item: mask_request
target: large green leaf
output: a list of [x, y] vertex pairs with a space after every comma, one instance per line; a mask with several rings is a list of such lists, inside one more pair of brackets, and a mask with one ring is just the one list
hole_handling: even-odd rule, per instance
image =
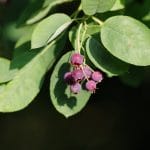
[[10, 81], [12, 78], [13, 80], [13, 78], [17, 72], [17, 70], [16, 69], [12, 69], [11, 71], [10, 66], [10, 60], [9, 60], [5, 58], [0, 57], [0, 83], [4, 83]]
[[0, 84], [0, 95], [5, 89], [5, 84]]
[[42, 7], [44, 8], [48, 6], [50, 6], [48, 5], [52, 3], [57, 0], [44, 0], [43, 6]]
[[34, 1], [30, 1], [28, 5], [25, 9], [20, 16], [19, 21], [18, 19], [17, 25], [20, 26], [26, 23], [26, 19], [27, 21], [31, 16], [32, 15], [34, 14], [41, 9], [43, 4], [44, 0], [38, 0]]
[[102, 45], [102, 44], [95, 39], [93, 38], [89, 38], [86, 43], [86, 51], [89, 58], [94, 65], [98, 68], [104, 72], [110, 77], [119, 75], [127, 71], [129, 66], [129, 65], [121, 61], [115, 57], [110, 54]]
[[105, 12], [110, 10], [113, 6], [114, 5], [116, 0], [82, 0], [82, 4], [83, 12], [84, 10], [85, 14], [90, 15], [92, 15], [98, 12], [99, 13]]
[[111, 7], [111, 11], [114, 11], [122, 9], [125, 7], [125, 0], [116, 0], [116, 1], [112, 8]]
[[32, 49], [41, 47], [45, 46], [48, 42], [49, 40], [52, 36], [59, 28], [59, 31], [61, 27], [64, 27], [64, 23], [65, 24], [69, 22], [71, 22], [71, 21], [70, 17], [64, 14], [60, 13], [55, 13], [57, 14], [54, 14], [50, 16], [43, 20], [38, 24], [33, 32], [31, 42], [31, 47]]
[[82, 110], [88, 101], [90, 97], [91, 94], [85, 90], [83, 88], [79, 94], [72, 94], [70, 91], [70, 89], [64, 81], [63, 77], [65, 73], [66, 72], [70, 70], [69, 58], [70, 58], [72, 52], [69, 52], [63, 56], [59, 61], [54, 70], [51, 77], [50, 84], [50, 93], [52, 102], [54, 106], [57, 110], [59, 112], [65, 116], [65, 117], [69, 117], [77, 113]]
[[70, 2], [74, 0], [47, 0], [43, 5], [43, 9], [40, 10], [30, 18], [26, 21], [26, 24], [32, 24], [40, 20], [46, 16], [50, 11], [52, 8], [56, 6], [66, 2]]
[[[32, 33], [36, 25], [31, 25], [33, 26], [29, 26], [27, 32], [23, 35], [25, 36], [20, 37], [18, 41], [16, 42], [14, 51], [13, 52], [13, 60], [17, 58], [16, 57], [20, 59], [20, 61], [24, 61], [24, 57], [26, 59], [26, 56], [31, 54], [31, 53], [35, 53], [36, 52], [32, 52], [30, 51], [31, 45], [31, 39]], [[22, 54], [22, 59], [20, 57]], [[25, 56], [23, 56], [24, 54], [27, 55]], [[36, 53], [38, 53], [37, 51]]]
[[28, 42], [26, 43], [25, 43], [15, 49], [14, 58], [12, 59], [10, 67], [13, 68], [20, 69], [31, 61], [41, 50], [42, 49], [38, 49], [35, 51], [31, 51], [30, 48], [30, 43]]
[[63, 48], [64, 42], [64, 38], [63, 40], [55, 42], [56, 43], [53, 42], [45, 48], [40, 52], [32, 59], [22, 68], [19, 71], [12, 81], [11, 81], [6, 85], [5, 89], [1, 95], [0, 96], [0, 112], [11, 112], [20, 110], [24, 108], [33, 100], [40, 90], [41, 84], [43, 82], [43, 78], [49, 67], [52, 66], [57, 57], [61, 55], [61, 52]]
[[31, 28], [31, 26], [29, 27], [30, 26], [25, 26], [21, 27], [17, 28], [19, 27], [16, 27], [16, 22], [10, 22], [12, 23], [7, 23], [3, 28], [3, 33], [5, 37], [12, 41], [16, 42], [18, 40], [27, 33], [30, 32], [29, 29], [30, 28]]
[[26, 27], [26, 31], [18, 40], [15, 45], [15, 48], [17, 48], [23, 44], [27, 42], [31, 41], [31, 39], [33, 31], [37, 24], [33, 24], [35, 25], [28, 26]]
[[118, 58], [128, 63], [129, 63], [140, 66], [145, 66], [150, 65], [150, 29], [140, 22], [135, 19], [132, 18], [127, 16], [114, 16], [116, 17], [112, 17], [107, 20], [106, 21], [102, 27], [101, 32], [101, 36], [102, 42], [105, 47], [109, 52]]
[[63, 25], [59, 27], [53, 35], [48, 39], [47, 43], [50, 43], [52, 41], [64, 31], [72, 22], [73, 21], [70, 21], [63, 24]]

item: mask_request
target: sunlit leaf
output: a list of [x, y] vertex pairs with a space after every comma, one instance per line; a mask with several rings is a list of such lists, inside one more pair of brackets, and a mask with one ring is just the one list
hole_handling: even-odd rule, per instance
[[82, 0], [82, 6], [83, 10], [85, 13], [85, 14], [89, 15], [93, 15], [98, 12], [99, 13], [105, 12], [110, 10], [113, 6], [114, 5], [116, 0]]
[[46, 18], [39, 23], [34, 30], [32, 35], [31, 44], [31, 48], [33, 49], [42, 47], [46, 45], [47, 45], [48, 41], [57, 30], [62, 26], [67, 23], [71, 21], [70, 17], [64, 14], [60, 13], [55, 13], [57, 14], [54, 14]]
[[128, 63], [140, 66], [145, 66], [150, 65], [150, 29], [142, 23], [139, 21], [130, 17], [126, 16], [116, 16], [112, 17], [107, 20], [104, 23], [101, 30], [101, 36], [102, 42], [106, 49], [112, 54], [123, 61], [127, 62]]
[[43, 4], [43, 8], [39, 10], [39, 11], [26, 21], [26, 24], [32, 24], [36, 22], [37, 22], [43, 18], [47, 16], [51, 9], [58, 5], [63, 4], [61, 3], [70, 2], [74, 0], [48, 0], [44, 2], [46, 3]]
[[17, 70], [15, 69], [10, 69], [10, 62], [11, 64], [10, 60], [9, 60], [5, 58], [0, 57], [0, 83], [4, 83], [9, 81], [13, 79], [13, 78], [17, 72]]
[[29, 105], [38, 93], [39, 93], [41, 86], [42, 85], [44, 76], [48, 69], [52, 66], [55, 61], [57, 57], [61, 55], [61, 52], [63, 48], [64, 43], [64, 39], [60, 41], [55, 43], [53, 42], [45, 48], [34, 57], [23, 67], [22, 67], [12, 81], [11, 81], [6, 85], [5, 89], [0, 96], [0, 112], [12, 112], [20, 110], [24, 108]]
[[112, 8], [111, 7], [111, 11], [114, 11], [122, 9], [125, 7], [125, 0], [116, 0], [116, 1]]

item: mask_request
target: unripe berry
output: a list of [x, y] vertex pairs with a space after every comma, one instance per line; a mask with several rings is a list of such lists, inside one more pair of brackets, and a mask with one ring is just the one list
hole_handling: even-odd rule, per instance
[[78, 82], [70, 86], [71, 93], [72, 92], [75, 94], [79, 93], [81, 89], [81, 84], [79, 84]]
[[91, 92], [95, 92], [96, 88], [96, 82], [92, 80], [90, 80], [86, 82], [86, 86], [85, 84], [87, 90]]
[[99, 71], [96, 71], [92, 73], [92, 80], [93, 80], [97, 82], [101, 82], [103, 78], [102, 72], [101, 74]]
[[85, 66], [84, 68], [83, 66], [83, 71], [86, 77], [86, 78], [90, 78], [92, 74], [92, 73], [91, 69], [87, 66]]
[[84, 77], [83, 71], [81, 69], [77, 69], [72, 72], [72, 77], [73, 77], [75, 81], [79, 81], [83, 79]]
[[78, 53], [74, 53], [71, 57], [71, 64], [74, 65], [79, 65], [83, 64], [84, 58], [84, 56]]
[[72, 72], [66, 72], [64, 76], [64, 79], [66, 83], [70, 85], [75, 84], [75, 80], [73, 76], [72, 77]]

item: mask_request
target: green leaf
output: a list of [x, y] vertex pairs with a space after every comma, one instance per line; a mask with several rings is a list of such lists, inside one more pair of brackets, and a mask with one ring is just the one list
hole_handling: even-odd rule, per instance
[[31, 41], [31, 38], [33, 31], [37, 24], [35, 24], [31, 26], [27, 26], [26, 29], [25, 33], [21, 36], [17, 42], [16, 41], [15, 48], [16, 48], [27, 42]]
[[69, 58], [70, 58], [72, 52], [69, 52], [63, 56], [59, 61], [56, 66], [52, 74], [50, 82], [50, 93], [52, 102], [57, 111], [64, 115], [65, 117], [69, 117], [73, 115], [74, 115], [82, 110], [88, 101], [90, 97], [91, 94], [85, 90], [83, 88], [79, 94], [74, 94], [70, 92], [70, 89], [64, 81], [63, 77], [66, 72], [70, 70]]
[[32, 24], [39, 21], [40, 20], [46, 16], [47, 16], [47, 15], [50, 11], [50, 10], [56, 6], [66, 2], [70, 2], [74, 0], [48, 0], [43, 4], [43, 6], [44, 4], [43, 9], [40, 10], [30, 18], [26, 21], [26, 24]]
[[10, 60], [9, 60], [5, 58], [0, 57], [0, 83], [4, 83], [9, 81], [12, 80], [15, 75], [16, 75], [17, 71], [16, 69], [10, 69]]
[[72, 22], [73, 21], [70, 21], [65, 23], [57, 29], [55, 33], [51, 36], [47, 42], [48, 43], [50, 43], [52, 41], [66, 29], [69, 27]]
[[17, 45], [17, 47], [15, 47], [13, 54], [13, 59], [12, 60], [16, 58], [17, 57], [19, 57], [25, 53], [30, 52], [31, 52], [30, 47], [31, 47], [30, 42], [31, 41], [27, 41], [24, 43], [21, 44], [23, 45]]
[[115, 57], [110, 54], [102, 45], [102, 44], [95, 39], [93, 38], [89, 38], [86, 43], [86, 51], [89, 58], [94, 65], [101, 70], [106, 73], [109, 77], [116, 76], [122, 74], [128, 70], [129, 66], [129, 65], [121, 61]]
[[0, 84], [0, 95], [5, 89], [5, 84]]
[[20, 27], [21, 28], [16, 27], [16, 22], [10, 22], [12, 23], [8, 23], [3, 27], [3, 31], [4, 35], [5, 36], [10, 40], [14, 42], [16, 42], [19, 38], [20, 40], [20, 37], [24, 36], [29, 30], [28, 31], [29, 27], [28, 26]]
[[38, 49], [35, 51], [28, 50], [30, 49], [30, 43], [28, 42], [25, 43], [15, 49], [14, 58], [12, 59], [10, 67], [13, 68], [20, 69], [30, 62], [41, 50], [42, 49]]
[[31, 42], [31, 47], [32, 49], [39, 48], [45, 46], [48, 42], [48, 41], [52, 36], [60, 27], [69, 22], [71, 22], [71, 21], [70, 17], [64, 14], [60, 13], [55, 13], [57, 14], [54, 14], [50, 16], [43, 20], [38, 24], [33, 32]]
[[78, 27], [77, 26], [73, 26], [70, 30], [69, 33], [69, 40], [71, 43], [74, 49], [77, 49], [78, 48], [77, 43], [78, 31]]
[[82, 0], [82, 7], [85, 14], [89, 15], [93, 15], [98, 12], [99, 13], [107, 12], [108, 11], [112, 8], [115, 3], [116, 0]]
[[7, 84], [4, 91], [3, 92], [0, 96], [0, 112], [12, 112], [20, 110], [24, 108], [30, 104], [31, 102], [39, 92], [41, 87], [41, 83], [43, 82], [43, 78], [48, 69], [52, 66], [55, 61], [61, 54], [64, 44], [64, 39], [57, 42], [53, 42], [45, 48], [39, 53], [31, 60], [21, 69], [19, 71], [12, 81]]
[[45, 0], [44, 5], [43, 3], [43, 7], [46, 7], [50, 5], [55, 5], [53, 6], [57, 5], [67, 2], [76, 1], [74, 0]]
[[144, 21], [150, 21], [150, 9], [149, 12], [141, 19]]
[[[24, 53], [26, 55], [30, 55], [30, 53], [35, 53], [30, 51], [31, 45], [31, 41], [30, 43], [31, 39], [32, 33], [36, 25], [31, 25], [33, 26], [29, 26], [27, 32], [23, 35], [25, 36], [23, 36], [16, 42], [15, 47], [13, 54], [13, 59], [16, 59], [16, 57], [19, 58], [21, 62], [22, 60], [23, 62], [24, 58], [25, 57], [26, 60], [26, 56], [24, 56], [23, 57]], [[20, 59], [20, 56], [22, 56], [22, 58]], [[25, 63], [27, 63], [26, 61]]]
[[116, 1], [112, 8], [111, 7], [111, 11], [114, 11], [122, 9], [125, 7], [125, 0], [116, 0]]
[[43, 8], [48, 6], [55, 1], [57, 0], [44, 0], [43, 7]]
[[106, 49], [112, 54], [123, 61], [132, 64], [139, 66], [145, 66], [150, 65], [150, 29], [147, 27], [142, 23], [138, 21], [137, 20], [127, 16], [114, 16], [116, 17], [112, 17], [107, 20], [104, 23], [101, 30], [101, 36], [102, 42]]
[[17, 23], [17, 26], [20, 26], [26, 23], [26, 19], [27, 20], [34, 14], [41, 9], [41, 8], [43, 4], [43, 0], [37, 0], [35, 1], [29, 2], [29, 4], [28, 5], [20, 16], [20, 17]]

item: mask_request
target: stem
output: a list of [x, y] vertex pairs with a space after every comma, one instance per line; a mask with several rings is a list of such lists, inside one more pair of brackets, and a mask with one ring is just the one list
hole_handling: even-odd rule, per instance
[[81, 66], [81, 68], [85, 77], [87, 81], [89, 81], [88, 77], [87, 77], [85, 72], [84, 71], [83, 66]]
[[87, 31], [86, 22], [84, 22], [84, 29], [81, 39], [81, 48], [83, 46], [84, 38]]
[[[81, 49], [82, 48], [84, 53], [84, 57], [86, 57], [86, 52], [85, 54], [86, 51], [84, 47], [82, 45]], [[86, 59], [84, 59], [84, 65], [86, 65]]]
[[81, 31], [83, 24], [82, 22], [79, 26], [79, 27], [77, 35], [77, 48], [80, 54], [81, 47], [80, 40]]
[[103, 25], [103, 21], [102, 21], [99, 19], [93, 16], [92, 15], [92, 19], [101, 26]]
[[95, 71], [88, 65], [87, 65], [89, 69], [93, 72]]

